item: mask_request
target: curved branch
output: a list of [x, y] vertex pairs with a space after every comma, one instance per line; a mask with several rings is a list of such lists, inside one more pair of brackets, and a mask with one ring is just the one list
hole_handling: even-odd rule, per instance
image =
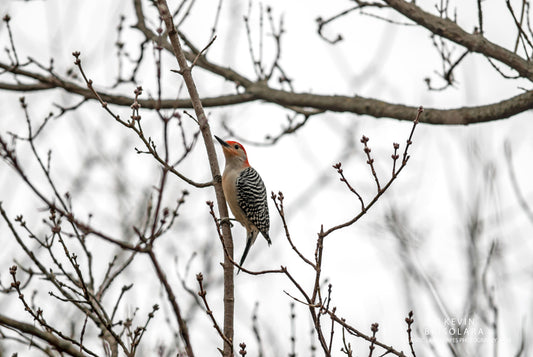
[[[327, 95], [304, 93], [296, 93], [273, 88], [264, 82], [254, 82], [228, 67], [223, 67], [209, 61], [187, 38], [183, 33], [178, 34], [192, 52], [183, 51], [185, 57], [190, 61], [195, 61], [195, 66], [200, 67], [245, 89], [244, 93], [223, 95], [200, 99], [204, 107], [215, 107], [228, 106], [260, 100], [278, 104], [293, 110], [301, 108], [323, 111], [346, 112], [378, 118], [389, 118], [411, 121], [413, 113], [417, 107], [391, 103], [382, 100], [357, 96]], [[533, 67], [525, 59], [510, 51], [489, 41], [480, 34], [469, 34], [455, 23], [448, 19], [441, 18], [424, 11], [416, 5], [400, 0], [385, 0], [389, 6], [434, 33], [463, 46], [470, 51], [480, 53], [503, 63], [515, 70], [523, 77], [533, 80]], [[423, 119], [424, 123], [444, 125], [465, 125], [504, 119], [528, 110], [533, 106], [533, 92], [529, 91], [501, 101], [484, 105], [449, 109], [427, 108]], [[94, 99], [92, 92], [87, 88], [53, 75], [43, 75], [0, 62], [0, 69], [35, 80], [39, 83], [27, 84], [0, 83], [0, 89], [16, 91], [32, 91], [57, 88], [62, 88], [68, 92], [80, 95], [87, 99]], [[137, 22], [134, 26], [149, 40], [156, 40], [168, 51], [173, 52], [172, 46], [168, 40], [163, 40], [146, 25], [140, 0], [134, 0]], [[158, 108], [169, 109], [194, 107], [190, 99], [165, 99], [160, 102], [151, 99], [139, 100], [141, 107], [149, 109]], [[130, 106], [133, 100], [131, 97], [99, 92], [103, 100], [111, 104], [126, 106]]]
[[479, 53], [497, 60], [505, 64], [519, 73], [523, 77], [533, 80], [533, 67], [528, 61], [516, 54], [486, 39], [482, 34], [478, 33], [471, 34], [465, 31], [454, 22], [448, 19], [439, 17], [424, 11], [413, 2], [409, 2], [402, 0], [384, 0], [389, 6], [399, 12], [419, 25], [424, 27], [433, 33], [456, 43], [466, 48], [472, 52]]
[[36, 337], [46, 342], [50, 345], [55, 347], [59, 351], [68, 355], [78, 357], [83, 357], [86, 355], [68, 341], [62, 340], [56, 337], [50, 333], [43, 331], [31, 324], [29, 324], [16, 320], [10, 318], [4, 315], [0, 314], [0, 325], [5, 327], [12, 328], [16, 330]]
[[[199, 56], [200, 52], [183, 33], [178, 31], [178, 34], [186, 45], [190, 48], [192, 52], [182, 50], [183, 54], [188, 61], [192, 62], [196, 60], [195, 65], [220, 76], [239, 85], [249, 85], [254, 82], [230, 68], [221, 66], [208, 61], [204, 55]], [[162, 38], [147, 27], [144, 14], [142, 7], [141, 0], [134, 0], [134, 7], [137, 18], [137, 22], [133, 27], [139, 30], [148, 40], [156, 42], [172, 54], [174, 53], [173, 46], [166, 38]]]
[[[0, 82], [0, 89], [11, 91], [35, 91], [61, 88], [70, 93], [77, 94], [87, 99], [97, 99], [89, 88], [80, 85], [74, 82], [49, 75], [44, 75], [34, 72], [26, 70], [20, 67], [14, 67], [8, 64], [0, 62], [0, 68], [1, 68], [11, 73], [35, 80], [38, 82], [29, 84]], [[202, 99], [203, 105], [207, 107], [228, 106], [248, 102], [256, 99], [251, 94], [246, 93], [240, 94], [221, 95], [216, 97]], [[144, 108], [152, 109], [161, 108], [165, 109], [180, 108], [193, 108], [192, 103], [190, 99], [164, 99], [159, 102], [154, 99], [138, 99], [139, 104]], [[123, 106], [130, 106], [133, 101], [133, 97], [102, 92], [98, 91], [101, 98], [108, 103]]]
[[[247, 92], [252, 94], [258, 98], [283, 105], [306, 107], [337, 112], [350, 112], [356, 114], [372, 116], [376, 118], [392, 118], [400, 120], [412, 121], [412, 113], [417, 111], [418, 107], [390, 103], [373, 98], [323, 95], [303, 93], [294, 93], [273, 89], [264, 85], [258, 84], [247, 88]], [[507, 118], [530, 109], [533, 105], [533, 90], [496, 103], [486, 105], [449, 109], [425, 108], [425, 113], [421, 122], [430, 124], [449, 125], [465, 125], [492, 121]]]
[[[42, 77], [43, 82], [28, 84], [20, 84], [0, 82], [0, 90], [27, 92], [47, 90], [60, 88], [72, 93], [79, 95], [86, 99], [96, 99], [90, 90], [71, 82], [63, 82], [65, 85], [56, 84], [52, 84], [52, 78]], [[203, 98], [202, 101], [205, 107], [215, 107], [228, 106], [246, 103], [258, 99], [248, 93], [243, 94], [230, 94]], [[163, 99], [159, 102], [154, 99], [137, 99], [138, 103], [145, 109], [155, 109], [156, 107], [162, 109], [188, 108], [192, 108], [192, 103], [190, 99]], [[130, 106], [133, 101], [133, 97], [102, 92], [98, 91], [99, 94], [106, 103], [122, 106]], [[0, 63], [0, 68], [5, 64]]]
[[[279, 104], [286, 107], [311, 108], [322, 111], [347, 112], [362, 115], [367, 115], [377, 118], [391, 118], [408, 121], [412, 121], [412, 114], [418, 107], [391, 103], [376, 99], [358, 96], [328, 95], [289, 92], [272, 88], [263, 82], [246, 83], [245, 93], [204, 98], [200, 100], [204, 107], [218, 107], [235, 105], [260, 100]], [[512, 97], [492, 104], [449, 109], [425, 108], [425, 114], [422, 122], [430, 124], [447, 125], [467, 125], [504, 119], [528, 110], [533, 106], [533, 90]], [[0, 63], [0, 67], [22, 76], [33, 79], [39, 82], [35, 84], [9, 84], [0, 82], [0, 89], [30, 91], [61, 88], [70, 93], [77, 94], [87, 99], [96, 99], [91, 90], [69, 81], [59, 80], [55, 77], [40, 74]], [[137, 99], [142, 107], [148, 109], [153, 109], [157, 107], [162, 109], [189, 108], [193, 107], [191, 99], [164, 99], [159, 102], [152, 99]], [[130, 106], [134, 98], [122, 95], [116, 95], [99, 91], [100, 98], [109, 104], [124, 106]]]
[[37, 91], [49, 89], [54, 89], [55, 87], [54, 85], [45, 83], [36, 83], [28, 84], [14, 83], [10, 83], [0, 82], [0, 89], [6, 90], [9, 91], [17, 91], [24, 92]]

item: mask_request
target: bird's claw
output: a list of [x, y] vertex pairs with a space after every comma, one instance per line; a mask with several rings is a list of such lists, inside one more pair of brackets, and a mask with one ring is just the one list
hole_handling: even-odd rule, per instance
[[222, 225], [223, 223], [227, 223], [231, 226], [229, 227], [233, 227], [233, 225], [231, 221], [231, 218], [228, 217], [224, 217], [219, 219], [219, 223]]

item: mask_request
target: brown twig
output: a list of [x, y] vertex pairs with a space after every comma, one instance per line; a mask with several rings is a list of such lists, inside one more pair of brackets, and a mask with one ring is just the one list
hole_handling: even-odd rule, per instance
[[140, 123], [141, 117], [139, 114], [139, 110], [141, 106], [138, 100], [138, 96], [142, 93], [142, 87], [137, 87], [134, 92], [135, 97], [132, 105], [131, 103], [132, 110], [131, 121], [126, 121], [121, 118], [110, 109], [108, 102], [104, 101], [98, 92], [94, 88], [92, 80], [87, 77], [81, 64], [80, 53], [76, 51], [72, 53], [75, 58], [74, 64], [77, 66], [88, 87], [91, 92], [101, 104], [105, 111], [117, 121], [124, 126], [129, 128], [135, 132], [141, 140], [149, 153], [167, 170], [180, 178], [187, 183], [195, 187], [207, 187], [212, 185], [212, 182], [202, 183], [196, 182], [188, 178], [179, 172], [161, 157], [155, 148], [155, 145], [151, 138], [147, 138], [144, 134]]
[[203, 285], [203, 277], [202, 273], [198, 273], [196, 276], [199, 285], [200, 291], [198, 291], [198, 294], [201, 298], [204, 304], [206, 313], [210, 318], [213, 324], [213, 326], [219, 335], [227, 344], [232, 345], [232, 341], [227, 338], [220, 327], [215, 318], [213, 312], [209, 306], [206, 296], [207, 293]]
[[393, 158], [392, 175], [390, 176], [394, 176], [396, 169], [396, 163], [399, 157], [398, 153], [397, 152], [399, 148], [399, 144], [397, 143], [393, 143], [393, 146], [394, 152], [391, 156], [392, 160]]
[[422, 106], [421, 105], [418, 109], [415, 119], [414, 119], [412, 128], [408, 138], [406, 141], [406, 146], [404, 150], [402, 161], [402, 165], [401, 166], [395, 174], [397, 175], [400, 171], [406, 165], [409, 158], [408, 153], [409, 146], [412, 145], [412, 140], [415, 129], [419, 122], [420, 117], [424, 110]]
[[177, 301], [177, 299], [170, 284], [167, 279], [165, 274], [153, 250], [148, 250], [148, 254], [156, 272], [158, 279], [163, 286], [166, 292], [179, 326], [179, 331], [185, 345], [185, 349], [190, 357], [194, 356], [191, 343], [187, 324], [185, 320], [183, 319], [180, 307]]
[[371, 150], [367, 143], [368, 143], [369, 139], [369, 138], [363, 135], [361, 139], [361, 144], [362, 142], [364, 146], [363, 150], [367, 157], [367, 164], [370, 166], [372, 174], [376, 183], [378, 193], [381, 189], [381, 188], [378, 177], [375, 170], [374, 165], [374, 160], [371, 156], [370, 154]]
[[362, 212], [366, 211], [366, 208], [363, 200], [361, 196], [352, 186], [348, 181], [344, 175], [344, 172], [342, 168], [341, 169], [342, 164], [340, 162], [332, 166], [335, 168], [341, 177], [340, 176], [340, 181], [345, 183], [347, 187], [350, 191], [356, 195], [361, 204], [361, 210]]
[[[520, 16], [520, 19], [517, 19], [511, 4], [509, 0], [506, 0], [506, 4], [509, 11], [515, 23], [516, 28], [518, 31], [517, 37], [514, 48], [514, 53], [518, 52], [517, 51], [518, 45], [521, 39], [524, 49], [524, 53], [527, 59], [530, 60], [528, 50], [531, 50], [533, 47], [533, 45], [523, 28], [523, 23], [524, 13], [525, 7], [523, 2], [522, 4], [522, 8]], [[527, 43], [528, 49], [526, 46]]]
[[209, 48], [214, 42], [216, 40], [217, 36], [215, 36], [217, 35], [213, 36], [209, 43], [198, 53], [192, 62], [190, 66], [191, 71], [192, 70], [196, 64], [199, 58], [205, 54]]
[[[117, 245], [124, 249], [141, 251], [141, 248], [137, 245], [135, 246], [129, 243], [122, 241], [95, 229], [88, 224], [81, 222], [70, 210], [59, 207], [55, 204], [53, 199], [47, 197], [30, 179], [26, 172], [20, 164], [17, 157], [16, 152], [0, 135], [0, 155], [17, 173], [35, 195], [48, 207], [57, 211], [86, 235], [93, 234], [106, 241]], [[61, 199], [57, 189], [55, 189], [57, 200]], [[41, 167], [45, 167], [41, 162]], [[51, 182], [50, 178], [47, 182]], [[22, 244], [20, 240], [18, 244]], [[7, 216], [4, 217], [7, 221]]]
[[[357, 192], [349, 183], [344, 176], [340, 163], [333, 166], [341, 176], [341, 181], [345, 182], [350, 191], [356, 194], [362, 205], [361, 212], [351, 220], [345, 223], [326, 230], [321, 226], [316, 242], [315, 255], [315, 262], [311, 264], [315, 272], [313, 291], [309, 295], [302, 290], [300, 285], [290, 276], [285, 267], [283, 270], [296, 287], [297, 286], [304, 297], [303, 301], [285, 292], [294, 300], [305, 305], [309, 308], [315, 331], [323, 351], [326, 356], [331, 356], [335, 323], [339, 323], [348, 332], [358, 337], [365, 339], [371, 343], [370, 348], [370, 354], [371, 356], [375, 345], [384, 348], [388, 353], [392, 353], [400, 356], [404, 356], [403, 352], [398, 352], [391, 346], [387, 346], [377, 341], [375, 337], [377, 330], [377, 323], [373, 328], [373, 337], [367, 336], [349, 325], [343, 320], [337, 317], [335, 308], [331, 309], [329, 307], [331, 299], [331, 284], [329, 285], [327, 298], [323, 301], [320, 284], [322, 269], [322, 263], [324, 252], [324, 241], [325, 237], [336, 230], [343, 228], [357, 221], [383, 194], [397, 177], [406, 165], [409, 159], [408, 150], [411, 145], [415, 128], [419, 122], [420, 116], [424, 109], [420, 107], [414, 120], [412, 128], [407, 140], [406, 147], [404, 151], [401, 166], [396, 169], [396, 163], [399, 158], [398, 152], [399, 144], [393, 144], [394, 152], [392, 156], [393, 160], [393, 164], [392, 175], [388, 182], [382, 188], [374, 169], [373, 175], [378, 187], [378, 192], [366, 207], [361, 197]], [[327, 342], [322, 328], [321, 317], [324, 314], [328, 314], [331, 319], [331, 326], [330, 330], [329, 343]], [[368, 139], [364, 136], [362, 142], [364, 146], [369, 165], [373, 168], [373, 163], [367, 143]], [[279, 214], [283, 217], [284, 213], [282, 209], [283, 196], [281, 196], [279, 207], [276, 201], [276, 194], [272, 196]], [[345, 342], [343, 349], [348, 354], [352, 354]], [[301, 257], [305, 262], [304, 257]]]
[[288, 241], [292, 248], [302, 260], [314, 268], [316, 266], [312, 262], [303, 255], [294, 244], [291, 237], [286, 220], [283, 203], [284, 198], [283, 194], [280, 190], [277, 195], [271, 192], [271, 197], [279, 214], [282, 221], [286, 237]]
[[11, 31], [10, 23], [11, 17], [8, 14], [4, 15], [3, 20], [5, 22], [7, 29], [11, 47], [12, 53], [14, 57], [14, 61], [12, 64], [14, 67], [19, 66], [20, 63], [18, 57], [13, 38], [12, 29]]
[[290, 312], [289, 316], [290, 326], [290, 336], [289, 340], [290, 344], [290, 348], [289, 357], [296, 357], [296, 319], [295, 304], [292, 300], [290, 303]]
[[[409, 158], [408, 154], [408, 150], [411, 145], [415, 129], [419, 122], [421, 115], [424, 111], [422, 107], [419, 107], [408, 138], [406, 141], [406, 146], [404, 150], [402, 161], [400, 166], [392, 175], [388, 182], [383, 186], [379, 190], [371, 201], [354, 217], [348, 221], [332, 227], [323, 232], [323, 237], [325, 237], [337, 230], [351, 225], [358, 221], [379, 199], [387, 190], [396, 179], [400, 173], [407, 164]], [[395, 167], [396, 160], [394, 158], [397, 154], [397, 148], [394, 146], [393, 163], [393, 167]], [[333, 167], [338, 170], [340, 169], [340, 165], [338, 164]], [[356, 191], [348, 184], [349, 189], [353, 192]], [[362, 198], [358, 199], [362, 202]]]
[[252, 328], [255, 339], [257, 343], [258, 349], [258, 357], [263, 357], [264, 355], [262, 339], [258, 322], [258, 316], [259, 302], [256, 301], [254, 307], [252, 315]]
[[481, 53], [485, 55], [501, 62], [516, 70], [522, 77], [533, 79], [533, 69], [527, 68], [531, 66], [525, 65], [529, 61], [506, 49], [498, 45], [487, 40], [478, 34], [472, 34], [465, 31], [454, 22], [448, 19], [433, 15], [425, 11], [414, 3], [401, 0], [385, 0], [385, 3], [408, 18], [426, 28], [431, 32], [459, 44], [472, 52]]
[[99, 356], [89, 351], [83, 346], [84, 352], [80, 352], [78, 348], [70, 342], [62, 338], [58, 338], [48, 331], [44, 331], [32, 324], [28, 324], [8, 317], [0, 313], [0, 325], [17, 330], [29, 335], [34, 336], [39, 339], [46, 342], [47, 345], [52, 346], [58, 350], [68, 354], [69, 355], [75, 357], [86, 357], [88, 353], [93, 356]]
[[335, 44], [343, 40], [342, 34], [338, 34], [334, 39], [329, 38], [324, 35], [324, 27], [329, 24], [349, 14], [354, 11], [359, 10], [360, 12], [363, 8], [370, 7], [382, 8], [387, 6], [383, 4], [376, 2], [371, 2], [356, 0], [355, 5], [336, 14], [326, 19], [320, 17], [316, 19], [317, 25], [317, 32], [320, 37], [327, 42], [331, 44]]
[[[72, 338], [64, 334], [60, 331], [48, 324], [43, 315], [43, 311], [41, 308], [37, 308], [35, 311], [27, 302], [24, 295], [20, 289], [20, 281], [18, 281], [16, 277], [17, 268], [16, 264], [9, 269], [13, 281], [10, 286], [17, 291], [18, 297], [24, 306], [26, 312], [30, 314], [34, 320], [38, 322], [46, 331], [46, 332], [51, 334], [56, 335], [60, 338], [63, 346], [65, 346], [66, 350], [73, 346], [78, 346], [80, 350], [92, 356], [97, 356], [95, 353], [85, 347], [79, 342]], [[47, 338], [46, 341], [50, 342], [53, 339]]]
[[[335, 322], [332, 318], [331, 320], [330, 333], [330, 338], [329, 342], [328, 349], [329, 354], [331, 354], [333, 346], [333, 340], [335, 328]], [[335, 313], [336, 309], [334, 306], [332, 310], [334, 314]], [[329, 298], [328, 300], [328, 305], [329, 303]], [[331, 283], [329, 286], [331, 287]]]
[[322, 307], [323, 303], [321, 295], [320, 282], [322, 270], [323, 251], [325, 234], [324, 233], [323, 225], [322, 224], [317, 239], [315, 253], [315, 274], [313, 291], [310, 299], [307, 299], [309, 303], [309, 310], [316, 329], [318, 339], [324, 352], [328, 357], [332, 355], [330, 351], [323, 332], [320, 319], [324, 312], [321, 308], [317, 314], [315, 306]]
[[407, 328], [408, 340], [412, 356], [415, 357], [416, 357], [415, 350], [414, 352], [414, 347], [412, 339], [412, 325], [414, 322], [413, 315], [413, 311], [410, 311], [408, 315], [405, 320], [407, 324]]
[[344, 327], [342, 327], [342, 335], [343, 347], [341, 348], [341, 352], [345, 353], [348, 357], [353, 357], [353, 351], [350, 343], [346, 341], [346, 336], [345, 331], [346, 331]]
[[375, 348], [376, 337], [377, 331], [378, 333], [379, 324], [377, 323], [373, 323], [371, 326], [372, 335], [369, 347], [369, 357], [372, 357], [373, 352]]
[[[361, 332], [357, 329], [347, 323], [345, 319], [339, 317], [331, 311], [327, 310], [326, 313], [330, 315], [333, 320], [337, 323], [343, 327], [347, 332], [355, 336], [363, 339], [369, 342], [372, 342], [372, 337]], [[387, 354], [390, 353], [399, 357], [407, 357], [402, 351], [397, 350], [391, 346], [385, 344], [376, 339], [374, 341], [374, 345], [383, 348]]]
[[239, 346], [240, 348], [239, 353], [241, 356], [245, 356], [247, 354], [246, 349], [246, 345], [243, 341], [243, 343], [240, 343]]

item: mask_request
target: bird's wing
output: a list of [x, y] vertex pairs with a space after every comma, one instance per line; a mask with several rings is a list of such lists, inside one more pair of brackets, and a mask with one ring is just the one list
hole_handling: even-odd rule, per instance
[[270, 241], [268, 234], [270, 225], [269, 218], [269, 214], [267, 197], [265, 185], [256, 170], [251, 167], [248, 167], [240, 173], [237, 179], [237, 192], [238, 204], [252, 224], [254, 224], [270, 243]]

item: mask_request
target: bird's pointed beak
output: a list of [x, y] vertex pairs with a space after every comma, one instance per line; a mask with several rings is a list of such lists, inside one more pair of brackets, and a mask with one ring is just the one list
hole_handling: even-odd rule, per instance
[[230, 147], [230, 145], [223, 140], [218, 137], [216, 135], [214, 136], [217, 140], [222, 146], [223, 148], [226, 147]]

